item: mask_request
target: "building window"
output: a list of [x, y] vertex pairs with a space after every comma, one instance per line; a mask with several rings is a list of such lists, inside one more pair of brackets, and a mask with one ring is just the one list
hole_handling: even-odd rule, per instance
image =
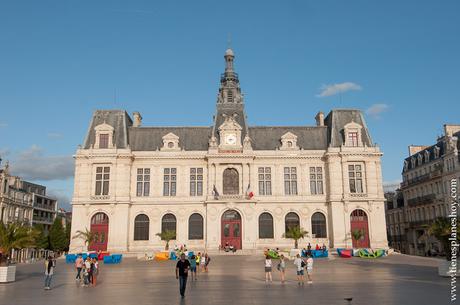
[[224, 170], [223, 175], [223, 194], [228, 195], [234, 195], [239, 194], [239, 175], [238, 171], [234, 168], [228, 168]]
[[[171, 231], [175, 233], [176, 233], [176, 222], [176, 217], [172, 214], [168, 213], [170, 214], [165, 214], [162, 219], [161, 226], [161, 231], [163, 234], [167, 231]], [[174, 241], [176, 238], [176, 234], [175, 235], [173, 239]]]
[[350, 192], [353, 193], [363, 193], [363, 182], [362, 169], [362, 165], [358, 164], [348, 165], [349, 177], [349, 184]]
[[203, 218], [200, 214], [196, 213], [195, 213], [190, 216], [189, 221], [189, 240], [202, 240], [203, 238]]
[[137, 196], [149, 196], [150, 184], [150, 169], [148, 168], [140, 168], [138, 169], [137, 170], [137, 184], [136, 188], [137, 188], [136, 192]]
[[310, 167], [310, 188], [311, 194], [315, 195], [318, 194], [323, 194], [323, 176], [322, 167]]
[[259, 238], [262, 239], [270, 239], [274, 238], [273, 218], [271, 214], [264, 212], [266, 213], [262, 213], [259, 217]]
[[110, 171], [110, 167], [97, 167], [96, 170], [96, 180], [95, 191], [95, 195], [108, 195], [109, 193], [109, 189]]
[[166, 196], [175, 196], [176, 194], [176, 184], [177, 172], [176, 168], [164, 168], [164, 176], [163, 195]]
[[190, 196], [202, 196], [203, 194], [203, 168], [191, 168], [190, 171]]
[[134, 224], [134, 240], [149, 240], [149, 219], [147, 215], [143, 214], [140, 214], [136, 216]]
[[300, 227], [300, 221], [299, 217], [296, 213], [292, 212], [291, 212], [287, 214], [285, 218], [285, 232], [288, 232], [290, 228], [299, 227]]
[[327, 238], [326, 221], [324, 214], [320, 212], [317, 212], [312, 215], [311, 222], [312, 230], [312, 234], [316, 235], [315, 236], [315, 238]]
[[358, 132], [348, 132], [348, 141], [349, 145], [355, 147], [359, 146], [358, 137]]
[[297, 180], [296, 167], [285, 167], [284, 170], [284, 177], [285, 195], [297, 195]]
[[259, 189], [259, 195], [272, 195], [271, 184], [271, 168], [269, 167], [259, 167], [258, 169]]
[[103, 148], [108, 148], [109, 142], [109, 134], [100, 134], [99, 137], [99, 148], [105, 149]]

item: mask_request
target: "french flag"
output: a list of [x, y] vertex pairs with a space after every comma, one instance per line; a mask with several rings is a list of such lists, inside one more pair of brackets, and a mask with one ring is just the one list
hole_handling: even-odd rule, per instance
[[254, 195], [253, 191], [251, 189], [250, 184], [248, 184], [248, 187], [246, 191], [246, 195], [247, 199], [252, 199]]

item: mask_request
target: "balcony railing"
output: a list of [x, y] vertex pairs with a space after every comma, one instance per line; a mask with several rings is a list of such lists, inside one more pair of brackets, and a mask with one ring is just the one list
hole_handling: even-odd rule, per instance
[[434, 202], [436, 198], [436, 195], [434, 194], [431, 194], [427, 195], [414, 198], [408, 200], [408, 204], [410, 207], [427, 204], [430, 204]]
[[36, 216], [34, 214], [33, 219], [33, 221], [36, 222], [43, 222], [52, 223], [53, 221], [54, 220], [50, 217], [48, 217]]
[[54, 206], [40, 204], [36, 204], [35, 203], [34, 208], [38, 208], [47, 210], [51, 211], [55, 211], [55, 210]]
[[441, 169], [437, 169], [432, 172], [410, 179], [407, 180], [401, 183], [401, 188], [408, 187], [409, 185], [413, 185], [428, 181], [428, 180], [436, 178], [441, 176], [443, 174], [442, 173]]

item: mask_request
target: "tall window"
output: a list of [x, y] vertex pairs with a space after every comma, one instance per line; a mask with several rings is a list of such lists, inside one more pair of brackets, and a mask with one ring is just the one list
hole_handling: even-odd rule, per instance
[[[163, 233], [167, 231], [172, 231], [176, 233], [176, 217], [172, 214], [168, 213], [170, 214], [165, 214], [162, 219], [161, 228], [161, 232]], [[177, 239], [175, 235], [173, 239]]]
[[190, 196], [202, 196], [203, 192], [203, 168], [190, 168]]
[[202, 240], [203, 238], [203, 218], [200, 214], [196, 213], [195, 213], [190, 216], [189, 221], [189, 240]]
[[140, 168], [138, 169], [137, 170], [137, 196], [149, 196], [150, 184], [150, 169], [148, 168]]
[[310, 188], [311, 194], [315, 195], [316, 194], [323, 194], [323, 176], [322, 167], [310, 167]]
[[312, 234], [314, 234], [316, 238], [326, 238], [327, 236], [326, 223], [326, 219], [323, 213], [317, 212], [312, 215], [311, 222], [312, 230]]
[[136, 216], [134, 224], [134, 240], [149, 240], [149, 219], [147, 215], [143, 214], [140, 214]]
[[175, 196], [176, 194], [176, 181], [177, 175], [176, 177], [177, 172], [176, 168], [164, 168], [164, 178], [163, 195], [166, 196]]
[[299, 217], [296, 213], [292, 212], [291, 212], [287, 214], [285, 218], [285, 232], [287, 232], [290, 228], [299, 227], [300, 227], [300, 221]]
[[285, 195], [297, 195], [297, 180], [296, 167], [284, 167], [284, 175], [285, 191]]
[[269, 167], [259, 167], [258, 169], [259, 189], [259, 195], [272, 195], [271, 184], [271, 168]]
[[99, 137], [99, 148], [108, 148], [109, 138], [109, 134], [100, 134]]
[[238, 171], [234, 168], [228, 168], [224, 170], [223, 175], [223, 194], [228, 195], [234, 195], [239, 194], [239, 175]]
[[363, 180], [362, 169], [362, 165], [358, 164], [348, 165], [349, 177], [349, 184], [350, 192], [353, 193], [363, 193]]
[[109, 189], [110, 171], [110, 167], [97, 167], [96, 170], [96, 180], [95, 191], [95, 195], [108, 195], [109, 193]]
[[348, 141], [350, 146], [352, 146], [357, 147], [359, 142], [358, 141], [358, 132], [348, 132]]
[[266, 213], [262, 213], [259, 217], [259, 238], [262, 239], [274, 238], [273, 218], [271, 214], [264, 212]]

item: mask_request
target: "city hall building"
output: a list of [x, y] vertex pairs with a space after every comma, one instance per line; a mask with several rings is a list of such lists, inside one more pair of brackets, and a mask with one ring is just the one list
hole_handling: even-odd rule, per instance
[[[142, 126], [142, 116], [136, 111], [131, 118], [124, 110], [98, 110], [93, 115], [84, 144], [76, 152], [75, 184], [72, 205], [72, 237], [79, 230], [90, 230], [97, 233], [97, 240], [88, 247], [93, 250], [108, 250], [114, 252], [143, 252], [163, 249], [165, 244], [156, 234], [168, 230], [175, 232], [176, 238], [170, 244], [186, 244], [190, 249], [213, 251], [226, 244], [245, 250], [254, 250], [269, 247], [291, 248], [295, 244], [282, 236], [290, 227], [299, 226], [308, 232], [308, 236], [299, 243], [325, 244], [330, 247], [360, 247], [387, 248], [387, 242], [381, 168], [381, 150], [373, 143], [362, 113], [358, 110], [333, 110], [326, 116], [321, 112], [316, 114], [316, 126], [252, 126], [248, 124], [238, 76], [233, 67], [234, 53], [230, 48], [225, 53], [225, 72], [221, 75], [215, 115], [211, 126], [187, 127], [154, 127]], [[70, 251], [85, 251], [86, 247], [82, 239], [72, 239]], [[365, 233], [361, 240], [353, 240], [350, 233], [355, 230], [361, 230]]]

